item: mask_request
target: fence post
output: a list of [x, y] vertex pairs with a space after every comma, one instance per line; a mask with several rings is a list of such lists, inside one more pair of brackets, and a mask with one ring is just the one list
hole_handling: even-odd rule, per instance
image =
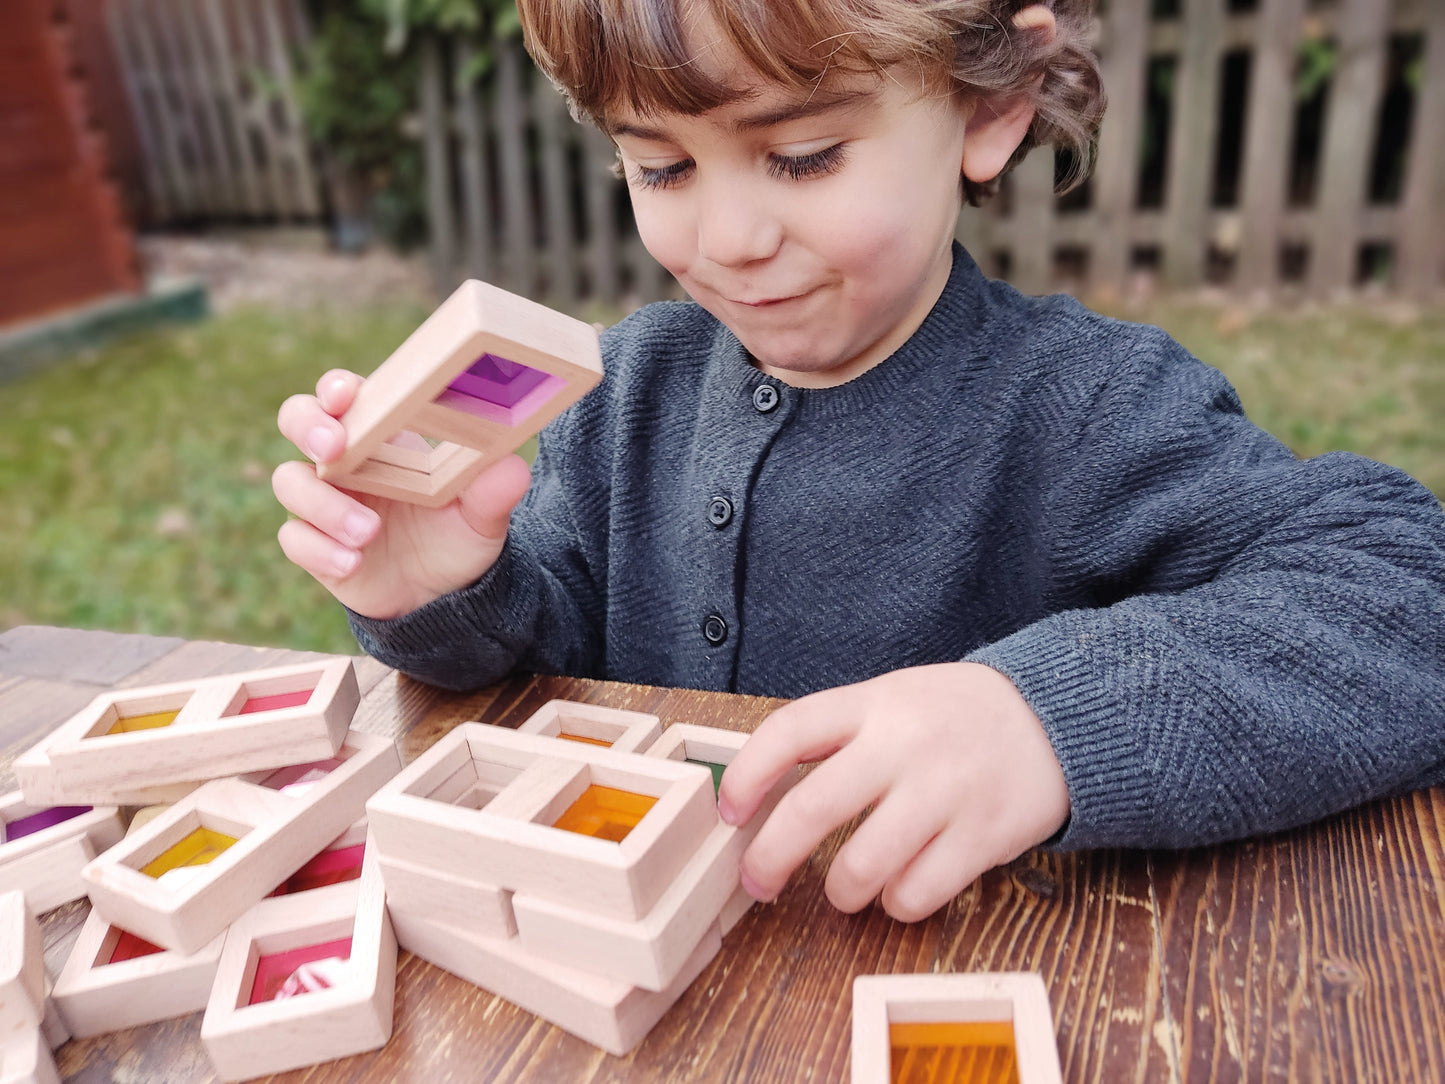
[[[480, 90], [471, 79], [459, 79], [456, 87], [461, 169], [461, 201], [466, 242], [465, 266], [467, 275], [488, 281], [492, 272], [492, 250], [494, 242], [491, 219], [492, 194], [490, 176], [486, 166], [484, 117], [478, 102]], [[473, 45], [464, 38], [457, 42], [454, 52], [454, 70], [464, 76], [471, 71], [475, 56]]]
[[1123, 288], [1129, 267], [1130, 229], [1136, 200], [1137, 164], [1143, 106], [1149, 15], [1148, 0], [1114, 0], [1105, 27], [1101, 67], [1109, 102], [1100, 131], [1098, 157], [1094, 180], [1095, 228], [1089, 270], [1092, 287], [1117, 292]]
[[1426, 37], [1422, 68], [1423, 76], [1411, 131], [1408, 172], [1397, 220], [1396, 256], [1399, 270], [1395, 285], [1409, 294], [1424, 299], [1436, 290], [1445, 260], [1441, 238], [1445, 233], [1445, 154], [1445, 4], [1436, 2], [1430, 9], [1425, 30]]
[[1164, 272], [1167, 284], [1179, 288], [1196, 287], [1203, 279], [1207, 219], [1218, 129], [1219, 73], [1224, 0], [1185, 0], [1181, 30], [1183, 46], [1175, 81], [1165, 207]]
[[445, 295], [455, 286], [456, 253], [450, 165], [450, 140], [451, 128], [445, 90], [442, 58], [439, 43], [433, 34], [425, 34], [419, 42], [420, 102], [423, 116], [424, 162], [432, 271], [438, 293]]

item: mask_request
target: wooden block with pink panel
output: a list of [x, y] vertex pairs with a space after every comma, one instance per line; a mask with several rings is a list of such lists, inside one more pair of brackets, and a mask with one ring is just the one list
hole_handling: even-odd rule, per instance
[[602, 365], [597, 333], [593, 326], [478, 280], [467, 280], [363, 383], [342, 421], [348, 441], [341, 458], [318, 467], [320, 477], [348, 489], [433, 507], [449, 503], [482, 469], [516, 449], [602, 380]]
[[332, 757], [341, 744], [360, 699], [352, 660], [339, 659], [103, 694], [15, 761], [16, 774], [27, 803], [101, 803], [139, 805], [172, 801], [190, 791], [201, 781]]
[[1061, 1074], [1047, 991], [1037, 973], [932, 973], [859, 976], [854, 980], [851, 1084], [1061, 1084]]

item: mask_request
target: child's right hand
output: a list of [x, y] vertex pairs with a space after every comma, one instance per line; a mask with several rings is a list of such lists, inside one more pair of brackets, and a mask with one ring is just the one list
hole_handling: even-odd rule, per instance
[[435, 509], [342, 490], [318, 478], [314, 464], [330, 462], [340, 457], [347, 439], [339, 418], [350, 406], [363, 378], [342, 370], [332, 370], [319, 380], [316, 395], [294, 395], [280, 407], [278, 427], [312, 462], [286, 461], [273, 473], [273, 490], [280, 503], [296, 517], [282, 525], [277, 537], [286, 556], [314, 577], [345, 605], [363, 616], [382, 619], [399, 617], [449, 592], [467, 586], [484, 574], [501, 554], [511, 512], [531, 484], [529, 467], [515, 454], [489, 467], [452, 503]]

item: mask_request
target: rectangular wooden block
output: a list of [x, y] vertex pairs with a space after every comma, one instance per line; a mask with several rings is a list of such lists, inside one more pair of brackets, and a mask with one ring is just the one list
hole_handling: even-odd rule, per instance
[[21, 790], [29, 802], [147, 804], [171, 786], [194, 787], [195, 782], [322, 759], [337, 752], [360, 699], [352, 660], [339, 657], [327, 663], [307, 664], [103, 694], [15, 762]]
[[[201, 1038], [220, 1078], [230, 1081], [281, 1072], [375, 1049], [387, 1043], [392, 1031], [397, 945], [388, 915], [380, 873], [369, 852], [360, 879], [262, 901], [228, 930], [214, 987], [202, 1024]], [[279, 969], [269, 982], [265, 973], [273, 965]]]
[[0, 844], [0, 891], [23, 890], [30, 908], [36, 915], [85, 895], [85, 884], [79, 873], [90, 860], [120, 840], [124, 832], [121, 816], [116, 807], [62, 806], [31, 805], [18, 790], [0, 797], [0, 821], [4, 821], [5, 841]]
[[0, 1084], [59, 1084], [60, 1080], [50, 1050], [42, 1033], [37, 1029], [13, 1036], [0, 1047]]
[[89, 914], [55, 984], [51, 996], [72, 1036], [83, 1038], [197, 1012], [205, 1008], [217, 970], [224, 936], [220, 934], [190, 956], [162, 949], [107, 923], [94, 909]]
[[46, 990], [42, 936], [37, 920], [28, 907], [23, 892], [9, 891], [0, 895], [0, 1044], [7, 1045], [40, 1029], [44, 1013]]
[[399, 944], [414, 954], [615, 1055], [623, 1056], [636, 1046], [706, 966], [721, 946], [721, 935], [714, 927], [697, 947], [671, 985], [658, 993], [536, 958], [513, 939], [486, 938], [467, 928], [444, 925], [425, 916], [394, 911], [393, 918]]
[[[375, 795], [366, 805], [372, 831], [383, 856], [495, 885], [501, 889], [564, 902], [584, 898], [597, 913], [632, 921], [647, 915], [718, 821], [709, 774], [696, 766], [631, 755], [599, 747], [468, 723], [452, 730]], [[558, 828], [554, 824], [593, 785], [657, 799], [620, 842]]]
[[[515, 450], [602, 379], [602, 365], [597, 333], [590, 325], [478, 280], [465, 281], [363, 384], [342, 420], [348, 443], [341, 458], [318, 467], [320, 477], [345, 488], [434, 507], [448, 503], [485, 467]], [[440, 441], [433, 448], [420, 437]], [[413, 440], [396, 439], [409, 432]]]
[[960, 1079], [986, 1084], [993, 1081], [1023, 1084], [1061, 1084], [1061, 1075], [1047, 992], [1037, 973], [978, 973], [968, 974], [865, 975], [856, 977], [853, 988], [852, 1084], [903, 1084]]
[[518, 733], [531, 733], [594, 744], [621, 752], [639, 753], [648, 748], [662, 732], [661, 720], [655, 715], [562, 700], [554, 700], [547, 703], [517, 728]]
[[516, 922], [511, 903], [512, 893], [480, 881], [442, 873], [424, 866], [379, 854], [378, 862], [389, 902], [394, 908], [425, 915], [438, 922], [465, 927], [487, 937], [506, 938], [516, 935]]
[[170, 950], [195, 953], [252, 905], [292, 875], [361, 816], [367, 798], [401, 767], [394, 740], [354, 731], [347, 736], [325, 776], [298, 793], [287, 794], [266, 783], [284, 785], [291, 773], [283, 769], [253, 782], [240, 779], [213, 780], [174, 805], [82, 870], [94, 906], [109, 922]]

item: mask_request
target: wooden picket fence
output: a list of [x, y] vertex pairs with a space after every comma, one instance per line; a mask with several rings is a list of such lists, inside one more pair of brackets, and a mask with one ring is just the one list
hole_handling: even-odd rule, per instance
[[292, 90], [294, 56], [307, 39], [307, 27], [298, 0], [105, 0], [112, 45], [141, 145], [150, 217], [158, 225], [218, 219], [317, 220], [323, 209], [320, 186]]
[[[1292, 289], [1329, 296], [1374, 276], [1402, 294], [1429, 295], [1441, 289], [1445, 260], [1445, 0], [1176, 0], [1172, 17], [1150, 16], [1160, 0], [1111, 0], [1098, 25], [1098, 46], [1110, 100], [1092, 179], [1080, 195], [1053, 198], [1054, 155], [1037, 150], [1008, 178], [1001, 196], [979, 212], [965, 208], [958, 235], [986, 268], [1026, 290], [1124, 291], [1135, 276], [1146, 271], [1168, 286], [1188, 289], [1212, 280], [1243, 294], [1272, 296]], [[467, 86], [454, 75], [471, 69], [471, 55], [465, 43], [432, 41], [425, 48], [421, 94], [435, 272], [443, 290], [469, 274], [565, 305], [580, 297], [632, 302], [677, 294], [676, 284], [649, 259], [636, 241], [607, 139], [569, 119], [557, 94], [514, 43], [497, 43], [488, 80]], [[1303, 40], [1335, 42], [1335, 62], [1310, 160], [1301, 163], [1294, 72]], [[1404, 156], [1392, 199], [1372, 193], [1369, 174], [1382, 130]], [[1401, 131], [1397, 85], [1386, 69], [1399, 56], [1415, 57], [1422, 74], [1408, 104], [1409, 122]], [[1167, 77], [1174, 87], [1161, 117], [1154, 86]], [[1240, 100], [1240, 71], [1247, 71], [1247, 94]]]

